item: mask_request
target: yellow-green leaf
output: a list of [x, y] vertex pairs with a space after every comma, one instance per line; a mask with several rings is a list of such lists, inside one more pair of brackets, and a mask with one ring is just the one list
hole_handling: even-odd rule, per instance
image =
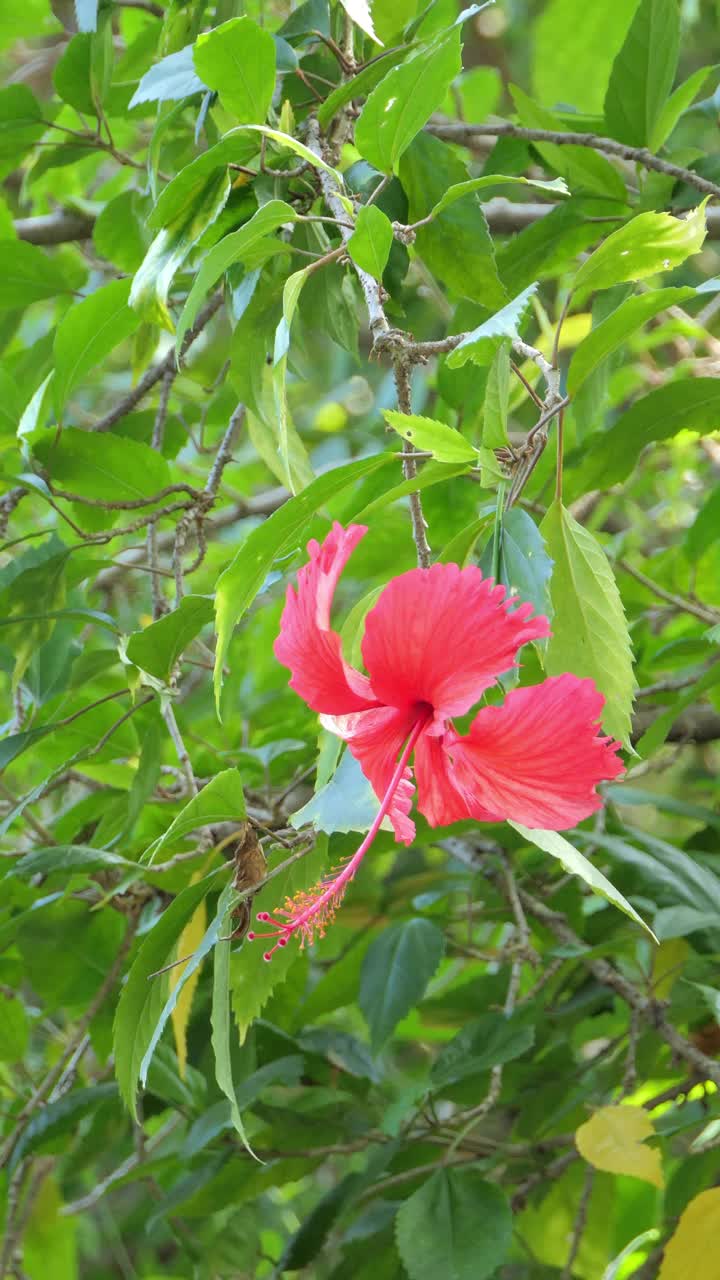
[[439, 421], [420, 416], [404, 414], [393, 410], [383, 410], [383, 415], [387, 423], [401, 436], [420, 450], [430, 452], [438, 461], [451, 463], [477, 460], [477, 452], [462, 435], [459, 431]]
[[[627, 1174], [646, 1181], [659, 1188], [664, 1186], [660, 1155], [658, 1150], [645, 1145], [645, 1139], [654, 1136], [655, 1131], [648, 1114], [643, 1108], [627, 1105], [602, 1107], [576, 1131], [575, 1140], [578, 1151], [594, 1168], [615, 1174]], [[694, 1270], [683, 1274], [696, 1276]]]
[[641, 279], [676, 267], [701, 249], [706, 235], [705, 205], [708, 201], [704, 201], [684, 219], [676, 218], [664, 212], [646, 212], [638, 215], [609, 236], [579, 268], [573, 284], [574, 289], [606, 289], [620, 283]]
[[682, 1214], [675, 1232], [666, 1246], [658, 1280], [720, 1280], [720, 1252], [717, 1247], [720, 1236], [720, 1188], [714, 1187], [697, 1195], [688, 1205]]
[[[184, 1079], [187, 1065], [187, 1028], [190, 1018], [194, 994], [200, 977], [200, 970], [198, 966], [193, 972], [183, 986], [171, 1015], [172, 1024], [180, 1075]], [[190, 919], [181, 932], [177, 945], [178, 957], [191, 956], [201, 943], [207, 926], [207, 912], [204, 898], [198, 905]], [[179, 965], [170, 971], [169, 987], [171, 991], [176, 987], [184, 971], [184, 965]], [[196, 872], [189, 883], [196, 883], [201, 877], [201, 872]]]
[[545, 665], [549, 676], [568, 672], [593, 679], [605, 699], [602, 721], [605, 731], [625, 744], [629, 743], [632, 707], [635, 683], [629, 634], [622, 602], [611, 568], [603, 550], [591, 533], [578, 523], [561, 503], [555, 502], [549, 509], [541, 525], [541, 531], [555, 565], [550, 586], [553, 609], [553, 634], [548, 645]]

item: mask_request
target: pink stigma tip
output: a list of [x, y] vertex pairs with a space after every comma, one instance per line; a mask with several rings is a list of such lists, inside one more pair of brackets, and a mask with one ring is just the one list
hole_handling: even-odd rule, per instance
[[263, 954], [263, 959], [265, 962], [269, 962], [271, 960], [272, 956], [272, 951], [268, 951]]
[[256, 936], [254, 932], [255, 931], [248, 931], [248, 932], [246, 936], [248, 941], [254, 941]]
[[265, 911], [257, 912], [256, 919], [261, 922], [267, 922], [269, 919], [269, 913]]

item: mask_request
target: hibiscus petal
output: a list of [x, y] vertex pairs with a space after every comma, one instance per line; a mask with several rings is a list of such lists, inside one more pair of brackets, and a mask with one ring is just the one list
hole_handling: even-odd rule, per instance
[[513, 667], [518, 649], [527, 641], [549, 636], [549, 621], [543, 616], [531, 617], [533, 605], [520, 604], [473, 565], [462, 570], [455, 564], [437, 564], [426, 570], [414, 569], [390, 581], [367, 617], [362, 652], [375, 694], [381, 701], [399, 707], [420, 703], [430, 704], [436, 712], [436, 732], [441, 730], [442, 720], [468, 711], [501, 674]]
[[[344, 716], [320, 716], [323, 726], [344, 740], [370, 783], [379, 801], [383, 799], [390, 783], [402, 748], [416, 720], [408, 711], [403, 712], [393, 707], [380, 707]], [[409, 845], [415, 837], [415, 825], [409, 817], [414, 791], [411, 769], [407, 766], [387, 813], [398, 841]]]
[[340, 637], [329, 625], [333, 595], [339, 576], [354, 548], [368, 530], [364, 526], [354, 525], [344, 529], [336, 522], [321, 546], [315, 539], [308, 543], [309, 561], [297, 574], [297, 592], [289, 585], [279, 635], [274, 644], [275, 657], [292, 671], [290, 685], [314, 711], [334, 714], [343, 714], [378, 705], [368, 679], [345, 662], [342, 653]]
[[[526, 827], [559, 830], [574, 826], [602, 806], [595, 789], [600, 781], [613, 779], [624, 770], [617, 753], [621, 744], [597, 732], [604, 700], [592, 681], [565, 674], [536, 686], [512, 690], [501, 707], [486, 707], [477, 714], [466, 737], [456, 739], [443, 747], [450, 758], [450, 776], [455, 790], [468, 804], [464, 815], [487, 821], [487, 812], [522, 823]], [[424, 812], [421, 777], [418, 771], [420, 809]]]
[[459, 783], [454, 769], [452, 751], [454, 743], [464, 741], [451, 729], [442, 737], [423, 734], [416, 747], [414, 764], [418, 796], [418, 808], [432, 826], [447, 826], [470, 817], [480, 821], [495, 822], [504, 820], [502, 813], [483, 809]]

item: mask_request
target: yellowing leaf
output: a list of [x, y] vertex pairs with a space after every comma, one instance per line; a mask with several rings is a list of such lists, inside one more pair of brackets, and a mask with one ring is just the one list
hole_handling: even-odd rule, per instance
[[651, 974], [653, 997], [658, 1000], [667, 1000], [677, 978], [681, 976], [684, 963], [690, 949], [689, 945], [685, 939], [677, 937], [662, 941], [653, 954], [653, 958]]
[[[184, 985], [171, 1015], [180, 1075], [184, 1080], [187, 1061], [187, 1041], [186, 1036], [195, 990], [199, 981], [200, 971], [199, 966]], [[182, 931], [178, 940], [177, 953], [179, 958], [191, 956], [200, 944], [205, 933], [207, 925], [207, 912], [204, 898], [198, 906]], [[184, 970], [184, 965], [178, 965], [170, 971], [170, 990], [174, 989]], [[201, 877], [201, 873], [197, 871], [192, 878], [191, 883], [197, 882]]]
[[644, 1145], [644, 1139], [654, 1136], [655, 1131], [649, 1116], [642, 1108], [625, 1105], [603, 1107], [575, 1132], [575, 1140], [578, 1151], [593, 1167], [610, 1173], [632, 1175], [662, 1189], [664, 1183], [659, 1150]]
[[720, 1236], [720, 1188], [713, 1188], [699, 1194], [689, 1204], [681, 1216], [676, 1230], [666, 1247], [658, 1279], [659, 1280], [720, 1280], [720, 1252], [717, 1247]]

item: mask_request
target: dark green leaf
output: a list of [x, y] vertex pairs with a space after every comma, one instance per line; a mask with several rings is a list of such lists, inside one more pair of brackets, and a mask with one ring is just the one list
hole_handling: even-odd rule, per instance
[[9, 873], [24, 878], [29, 878], [36, 875], [46, 876], [62, 872], [65, 875], [117, 868], [131, 869], [136, 865], [120, 855], [109, 850], [97, 849], [81, 845], [59, 845], [46, 848], [39, 847], [23, 855], [14, 862]]
[[219, 1087], [229, 1101], [232, 1122], [245, 1148], [252, 1154], [245, 1132], [233, 1082], [230, 1045], [230, 961], [231, 939], [230, 910], [233, 894], [232, 886], [228, 886], [220, 900], [217, 919], [218, 931], [222, 926], [225, 936], [218, 938], [215, 945], [212, 1011], [212, 1045], [215, 1063], [215, 1077]]
[[434, 1089], [444, 1090], [458, 1082], [520, 1057], [530, 1049], [534, 1042], [534, 1031], [532, 1025], [520, 1017], [509, 1018], [500, 1013], [486, 1013], [469, 1023], [441, 1050], [433, 1066], [431, 1076]]
[[504, 1260], [510, 1247], [512, 1232], [512, 1215], [505, 1196], [497, 1186], [483, 1179], [479, 1172], [471, 1169], [439, 1169], [400, 1207], [396, 1222], [396, 1237], [401, 1258], [411, 1280], [436, 1280], [440, 1276], [450, 1280], [487, 1280]]
[[[44, 132], [44, 127], [40, 105], [31, 90], [25, 84], [13, 84], [0, 90], [0, 178], [4, 177], [15, 168], [17, 164]], [[8, 259], [3, 257], [4, 263]]]
[[0, 310], [24, 308], [33, 302], [75, 292], [82, 283], [84, 272], [77, 262], [50, 256], [36, 245], [20, 241], [13, 240], [0, 243], [0, 258], [4, 264], [0, 284]]
[[243, 790], [239, 772], [232, 767], [219, 773], [194, 797], [189, 801], [163, 834], [150, 845], [143, 856], [143, 864], [151, 865], [163, 849], [171, 842], [180, 841], [187, 835], [203, 827], [226, 821], [241, 822], [246, 816]]
[[66, 428], [58, 438], [54, 433], [34, 442], [34, 452], [51, 477], [54, 486], [91, 499], [114, 501], [133, 501], [155, 495], [171, 482], [167, 461], [147, 445], [109, 433], [99, 436], [74, 428]]
[[444, 938], [439, 929], [429, 920], [414, 918], [388, 927], [370, 946], [363, 961], [359, 999], [360, 1006], [370, 1031], [373, 1050], [376, 1054], [391, 1036], [397, 1024], [422, 998], [428, 983], [437, 969], [444, 951]]
[[680, 34], [680, 14], [677, 0], [641, 0], [623, 45], [614, 62], [605, 99], [605, 120], [608, 133], [621, 141], [638, 147], [660, 145], [664, 139], [655, 137], [656, 126], [672, 89], [678, 61]]
[[177, 608], [141, 631], [135, 632], [127, 639], [126, 654], [130, 661], [161, 681], [167, 682], [176, 663], [190, 643], [214, 617], [213, 601], [208, 597], [188, 595], [182, 599]]

